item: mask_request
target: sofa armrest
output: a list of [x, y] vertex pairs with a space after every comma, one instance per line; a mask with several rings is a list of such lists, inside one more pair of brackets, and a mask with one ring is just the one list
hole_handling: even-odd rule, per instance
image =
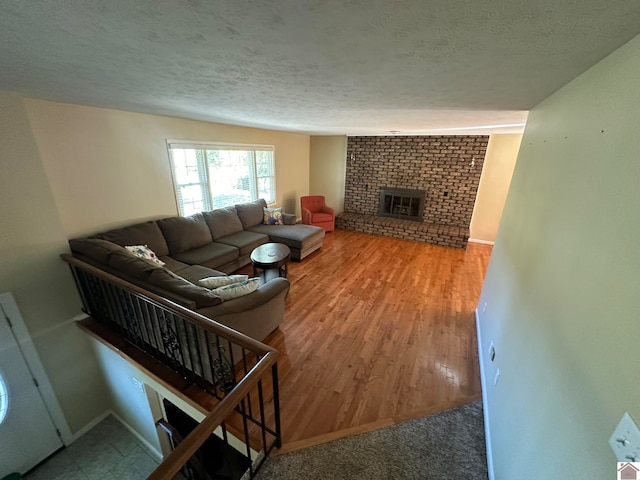
[[302, 208], [302, 223], [305, 224], [311, 224], [311, 211], [305, 208]]
[[335, 211], [334, 209], [326, 205], [322, 207], [322, 212], [325, 213], [332, 215], [332, 217], [336, 218], [335, 217]]
[[255, 309], [268, 302], [278, 295], [284, 292], [285, 296], [287, 295], [290, 287], [290, 283], [287, 279], [278, 277], [273, 279], [262, 285], [258, 289], [251, 293], [234, 299], [225, 301], [218, 305], [197, 309], [198, 312], [210, 318], [214, 319], [218, 316], [244, 312]]
[[296, 215], [294, 214], [283, 213], [283, 223], [286, 225], [292, 225], [296, 224], [297, 218], [296, 220]]

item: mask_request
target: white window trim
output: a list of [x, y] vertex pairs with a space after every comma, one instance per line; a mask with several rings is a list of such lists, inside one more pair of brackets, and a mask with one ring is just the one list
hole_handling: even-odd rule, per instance
[[9, 398], [10, 394], [9, 389], [4, 376], [2, 370], [0, 370], [0, 426], [4, 421], [10, 408], [9, 402]]
[[[272, 151], [274, 156], [273, 175], [274, 187], [273, 200], [266, 203], [270, 207], [277, 205], [277, 180], [275, 160], [275, 155], [276, 149], [274, 145], [260, 144], [237, 143], [219, 142], [191, 140], [171, 139], [166, 139], [166, 147], [174, 190], [174, 197], [178, 214], [180, 214], [180, 200], [178, 191], [179, 187], [177, 181], [171, 153], [172, 146], [187, 149], [215, 149], [215, 147], [221, 147], [232, 150], [268, 150]], [[208, 170], [204, 173], [208, 176]]]

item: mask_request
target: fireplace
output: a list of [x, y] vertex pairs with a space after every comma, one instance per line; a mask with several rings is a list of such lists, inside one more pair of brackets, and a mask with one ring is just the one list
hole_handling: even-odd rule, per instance
[[381, 187], [380, 192], [378, 211], [378, 216], [391, 217], [421, 222], [423, 221], [423, 213], [426, 194], [426, 190], [415, 190], [385, 187]]

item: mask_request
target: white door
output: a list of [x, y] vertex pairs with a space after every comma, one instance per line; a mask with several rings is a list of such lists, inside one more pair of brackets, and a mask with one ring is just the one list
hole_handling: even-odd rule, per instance
[[31, 372], [18, 345], [5, 310], [0, 303], [0, 479], [12, 472], [24, 473], [61, 447], [63, 445]]

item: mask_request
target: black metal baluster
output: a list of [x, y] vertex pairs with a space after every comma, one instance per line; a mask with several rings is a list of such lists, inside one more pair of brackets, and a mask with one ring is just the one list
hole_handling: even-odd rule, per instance
[[133, 299], [134, 310], [138, 319], [138, 324], [140, 332], [141, 338], [141, 343], [145, 352], [150, 352], [149, 345], [149, 335], [147, 330], [147, 326], [145, 320], [143, 304], [139, 296], [133, 295], [132, 301]]
[[184, 319], [172, 313], [172, 317], [177, 337], [180, 353], [181, 351], [181, 360], [180, 364], [182, 368], [182, 375], [186, 378], [190, 379], [193, 384], [193, 379], [192, 364], [190, 356], [187, 334], [184, 328]]
[[222, 398], [218, 395], [217, 386], [213, 364], [213, 355], [211, 351], [211, 346], [216, 340], [211, 341], [211, 336], [216, 334], [209, 332], [205, 332], [206, 358], [208, 363], [207, 368], [207, 373], [210, 377], [210, 381], [213, 387], [209, 392], [210, 393], [215, 396], [216, 399], [220, 400]]
[[247, 452], [247, 457], [249, 460], [249, 464], [250, 478], [252, 478], [254, 474], [253, 467], [253, 463], [251, 453], [250, 439], [248, 429], [247, 419], [246, 416], [245, 399], [242, 399], [240, 405], [240, 409], [243, 421], [243, 425], [244, 439]]
[[122, 307], [129, 337], [129, 341], [143, 350], [144, 351], [140, 327], [139, 318], [136, 312], [133, 300], [134, 300], [134, 295], [126, 290], [120, 289], [124, 303]]
[[260, 414], [260, 423], [262, 438], [262, 447], [264, 452], [265, 458], [267, 454], [267, 448], [266, 429], [265, 431], [266, 423], [264, 405], [264, 401], [262, 385], [262, 380], [258, 380], [258, 385], [259, 408]]
[[207, 386], [202, 373], [202, 361], [200, 357], [200, 342], [198, 342], [198, 327], [189, 321], [185, 321], [185, 328], [187, 336], [187, 342], [189, 345], [189, 356], [191, 359], [191, 364], [196, 382], [202, 389], [207, 390]]
[[159, 326], [165, 355], [170, 365], [176, 372], [180, 373], [178, 358], [177, 358], [180, 353], [180, 349], [175, 329], [166, 310], [159, 308]]
[[281, 426], [280, 421], [279, 398], [278, 373], [277, 363], [274, 363], [272, 367], [273, 398], [274, 411], [275, 429], [275, 433], [276, 437], [275, 446], [280, 449], [281, 445]]
[[226, 426], [226, 422], [224, 420], [221, 424], [222, 434], [223, 432], [223, 438], [226, 444], [227, 443], [228, 445], [228, 438]]
[[83, 311], [88, 314], [88, 303], [86, 298], [86, 294], [82, 285], [79, 278], [77, 269], [72, 264], [68, 264], [74, 280], [75, 285], [81, 298], [83, 306]]
[[159, 312], [161, 311], [159, 307], [152, 305], [150, 313], [151, 313], [150, 317], [153, 327], [153, 331], [156, 343], [158, 350], [158, 355], [159, 359], [166, 358], [166, 353], [164, 348], [164, 344], [162, 338], [162, 333], [160, 325], [160, 319]]
[[115, 326], [117, 331], [127, 340], [129, 340], [128, 333], [124, 319], [124, 314], [120, 300], [120, 293], [118, 287], [108, 284], [104, 284], [103, 292], [104, 296], [105, 306], [108, 313], [106, 320], [110, 324]]
[[217, 352], [217, 359], [212, 359], [212, 365], [214, 369], [214, 378], [216, 379], [216, 383], [223, 393], [225, 395], [235, 387], [235, 383], [232, 379], [231, 369], [225, 357], [224, 359], [223, 352], [224, 348], [220, 341], [219, 335], [215, 333], [215, 348]]
[[230, 363], [232, 371], [232, 376], [234, 384], [238, 383], [237, 375], [236, 374], [235, 363], [233, 353], [233, 347], [230, 339], [227, 339], [228, 348], [230, 359]]

